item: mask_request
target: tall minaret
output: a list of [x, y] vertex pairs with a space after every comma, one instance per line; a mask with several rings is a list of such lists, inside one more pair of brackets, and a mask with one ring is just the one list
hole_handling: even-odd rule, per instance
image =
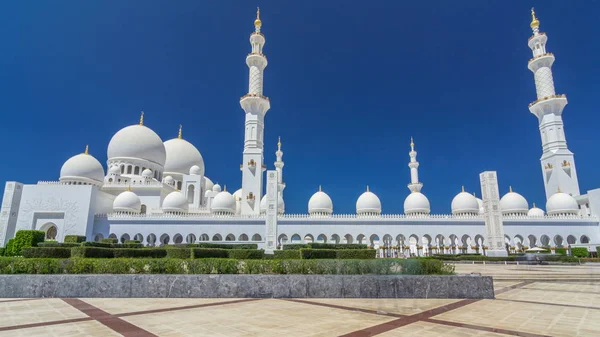
[[283, 175], [282, 170], [284, 166], [284, 163], [282, 159], [283, 153], [281, 149], [281, 141], [280, 137], [279, 137], [277, 145], [278, 145], [278, 149], [276, 152], [276, 156], [277, 160], [274, 162], [274, 166], [275, 166], [278, 173], [278, 191], [279, 197], [280, 195], [283, 200], [283, 190], [285, 189], [286, 185], [283, 181]]
[[265, 41], [264, 35], [260, 32], [262, 23], [260, 19], [260, 10], [257, 8], [257, 16], [254, 23], [255, 31], [250, 36], [250, 40], [252, 52], [247, 55], [246, 62], [249, 68], [249, 93], [240, 98], [240, 104], [246, 114], [245, 123], [245, 132], [242, 171], [242, 197], [241, 214], [259, 214], [263, 177], [263, 173], [266, 168], [264, 164], [263, 152], [264, 118], [270, 107], [269, 99], [263, 95], [263, 72], [267, 64], [267, 60], [265, 56], [262, 52]]
[[407, 185], [411, 192], [420, 192], [422, 188], [423, 184], [419, 182], [418, 175], [418, 171], [419, 163], [416, 159], [417, 153], [414, 148], [414, 142], [412, 136], [410, 145], [411, 149], [409, 153], [410, 161], [408, 165], [410, 169], [411, 175], [411, 183]]
[[556, 94], [553, 79], [551, 67], [555, 60], [554, 54], [546, 52], [547, 35], [539, 30], [539, 22], [532, 7], [532, 21], [530, 25], [534, 35], [529, 38], [528, 45], [534, 54], [528, 63], [528, 67], [534, 74], [537, 96], [537, 100], [529, 104], [529, 109], [538, 119], [542, 142], [543, 153], [540, 159], [544, 180], [546, 196], [548, 198], [559, 190], [577, 197], [580, 193], [573, 154], [567, 147], [562, 116], [562, 112], [567, 103], [566, 94]]

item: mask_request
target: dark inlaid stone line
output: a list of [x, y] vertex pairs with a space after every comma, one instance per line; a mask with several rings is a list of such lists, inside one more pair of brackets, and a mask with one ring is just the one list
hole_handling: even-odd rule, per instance
[[302, 303], [321, 306], [338, 309], [353, 311], [357, 312], [373, 314], [386, 316], [399, 318], [408, 317], [410, 316], [405, 315], [380, 311], [344, 306], [332, 304], [327, 303], [315, 302], [307, 300], [292, 299], [288, 299], [284, 301]]
[[39, 300], [39, 298], [27, 298], [23, 299], [18, 299], [4, 300], [0, 300], [0, 303], [13, 302], [28, 301], [35, 300]]
[[84, 318], [69, 319], [52, 321], [44, 322], [34, 323], [19, 325], [0, 327], [0, 331], [18, 330], [23, 329], [45, 326], [62, 324], [82, 322], [93, 320], [91, 317], [82, 317]]
[[505, 301], [516, 302], [532, 304], [545, 305], [576, 308], [589, 309], [600, 310], [600, 307], [583, 306], [570, 304], [561, 304], [557, 303], [541, 302], [524, 300], [508, 299], [501, 298], [497, 298], [496, 300]]
[[510, 286], [501, 288], [496, 291], [495, 290], [495, 295], [497, 295], [516, 289], [522, 288], [530, 284], [535, 283], [532, 281], [526, 281]]
[[245, 302], [258, 301], [262, 299], [241, 299], [239, 300], [227, 301], [221, 302], [217, 302], [200, 304], [183, 306], [156, 309], [141, 311], [131, 312], [116, 314], [114, 316], [120, 317], [138, 315], [149, 314], [182, 310], [199, 308], [217, 306], [231, 304], [241, 303]]
[[508, 335], [524, 337], [552, 337], [548, 335], [543, 335], [528, 333], [520, 331], [510, 330], [505, 329], [488, 327], [476, 325], [447, 321], [430, 318], [422, 321], [426, 322], [443, 325], [458, 327], [489, 332], [499, 333]]
[[79, 299], [71, 298], [63, 298], [62, 300], [77, 309], [111, 329], [125, 337], [157, 337], [157, 335], [151, 333], [135, 325], [125, 321], [94, 306]]
[[378, 335], [395, 329], [404, 326], [414, 323], [418, 321], [422, 321], [437, 315], [480, 301], [480, 299], [468, 299], [452, 303], [436, 308], [421, 312], [421, 313], [401, 318], [353, 332], [340, 336], [341, 337], [366, 337]]
[[537, 291], [542, 291], [561, 292], [574, 293], [585, 294], [600, 295], [600, 292], [590, 292], [586, 291], [566, 290], [550, 289], [546, 289], [534, 288], [525, 287], [522, 289]]

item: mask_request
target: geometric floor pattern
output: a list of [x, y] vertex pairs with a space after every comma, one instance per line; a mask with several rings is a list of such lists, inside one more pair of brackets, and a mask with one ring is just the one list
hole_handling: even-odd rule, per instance
[[377, 336], [385, 337], [416, 336], [532, 336], [600, 336], [600, 265], [578, 266], [456, 265], [457, 273], [477, 273], [494, 276], [495, 300], [426, 299], [142, 299], [72, 298], [56, 299], [18, 299], [0, 298], [0, 336], [129, 336], [133, 337], [156, 336]]

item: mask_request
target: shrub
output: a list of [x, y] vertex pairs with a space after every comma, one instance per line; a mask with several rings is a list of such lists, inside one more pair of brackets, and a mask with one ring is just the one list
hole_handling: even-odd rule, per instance
[[118, 243], [118, 239], [114, 238], [104, 238], [99, 241], [102, 243], [112, 244], [116, 244]]
[[41, 242], [36, 246], [41, 247], [59, 247], [68, 248], [81, 246], [81, 244], [79, 243], [61, 243], [54, 241], [44, 241], [46, 242]]
[[342, 249], [340, 250], [336, 250], [336, 258], [341, 259], [376, 259], [376, 249]]
[[38, 243], [43, 242], [45, 237], [44, 231], [34, 230], [18, 230], [14, 238], [9, 240], [8, 245], [7, 243], [5, 254], [8, 256], [18, 256], [22, 255], [22, 249], [28, 247], [36, 247]]
[[227, 258], [228, 254], [226, 249], [216, 248], [192, 248], [192, 258]]
[[85, 236], [75, 235], [66, 235], [64, 239], [64, 242], [67, 243], [81, 243], [85, 241], [86, 239], [86, 237]]
[[[367, 274], [384, 274], [388, 275], [407, 274], [426, 274], [441, 275], [454, 273], [454, 265], [444, 265], [441, 260], [427, 259], [381, 259], [359, 260], [246, 260], [242, 262], [234, 259], [193, 259], [189, 260], [173, 259], [130, 259], [126, 258], [116, 259], [75, 259], [25, 258], [3, 257], [0, 261], [0, 274], [135, 274], [139, 273], [150, 274], [335, 274], [344, 275]], [[83, 248], [88, 249], [102, 249], [93, 247], [76, 247], [72, 250]]]
[[28, 248], [23, 248], [22, 253], [23, 257], [28, 258], [67, 258], [71, 257], [71, 249], [63, 247], [26, 247]]
[[229, 249], [231, 250], [227, 250], [227, 253], [229, 258], [238, 259], [262, 259], [264, 255], [264, 250], [250, 249]]
[[71, 248], [71, 256], [74, 258], [114, 258], [113, 250], [109, 248], [83, 246], [82, 246], [80, 247], [75, 247]]
[[284, 244], [282, 247], [283, 250], [297, 250], [305, 248], [309, 248], [307, 244]]
[[125, 239], [124, 244], [139, 244], [142, 243], [138, 240], [126, 240]]
[[121, 245], [119, 245], [121, 246], [116, 248], [144, 248], [144, 245], [140, 243], [125, 243]]
[[130, 248], [112, 248], [114, 258], [163, 258], [167, 256], [167, 250], [163, 248], [148, 248], [144, 249]]
[[227, 244], [205, 243], [200, 243], [195, 245], [193, 245], [198, 247], [199, 248], [209, 248], [228, 249], [258, 249], [258, 245], [256, 244]]
[[4, 256], [5, 248], [4, 247], [0, 247], [0, 256]]
[[598, 256], [600, 257], [600, 246], [596, 246], [596, 251]]
[[348, 249], [366, 249], [369, 247], [365, 244], [338, 244], [318, 243], [309, 243], [307, 248], [316, 249], [333, 249], [337, 250]]
[[85, 242], [81, 243], [81, 246], [90, 247], [111, 248], [114, 245], [110, 243], [96, 242], [91, 241], [93, 242], [91, 242]]
[[556, 254], [565, 255], [567, 254], [567, 249], [565, 248], [557, 247], [555, 250], [555, 252]]
[[7, 256], [17, 256], [19, 255], [15, 253], [15, 239], [13, 238], [8, 241], [4, 251], [4, 255]]
[[587, 248], [585, 247], [572, 247], [571, 250], [572, 256], [577, 257], [588, 257], [588, 255], [589, 253]]
[[192, 249], [178, 248], [169, 248], [171, 249], [166, 249], [166, 257], [171, 258], [188, 259], [192, 257]]
[[[273, 256], [274, 259], [279, 259], [283, 260], [288, 259], [301, 259], [300, 251], [298, 250], [275, 250]], [[267, 256], [266, 254], [265, 257]]]
[[328, 249], [300, 249], [301, 260], [302, 259], [335, 259], [337, 255], [337, 251], [336, 250]]

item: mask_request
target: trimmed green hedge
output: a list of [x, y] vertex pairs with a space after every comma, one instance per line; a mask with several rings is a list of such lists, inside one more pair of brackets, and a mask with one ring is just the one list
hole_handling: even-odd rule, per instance
[[555, 253], [558, 254], [563, 255], [567, 255], [567, 249], [565, 248], [558, 247], [555, 249]]
[[66, 235], [64, 239], [64, 242], [67, 243], [81, 243], [85, 241], [86, 239], [86, 237], [85, 236], [77, 235]]
[[308, 244], [283, 244], [282, 249], [285, 250], [299, 250], [305, 248], [309, 248]]
[[102, 243], [112, 244], [116, 244], [118, 243], [118, 239], [114, 238], [104, 238], [99, 241]]
[[81, 243], [81, 246], [88, 247], [93, 247], [108, 248], [112, 248], [113, 244], [109, 243], [97, 242], [90, 241], [86, 241], [86, 242]]
[[98, 247], [83, 246], [79, 247], [75, 247], [71, 248], [71, 257], [76, 258], [113, 258], [114, 256], [112, 249], [108, 248]]
[[67, 258], [71, 257], [71, 248], [59, 247], [26, 247], [28, 248], [23, 248], [22, 253], [23, 257], [28, 258]]
[[139, 244], [142, 242], [138, 240], [126, 240], [125, 239], [124, 244]]
[[79, 243], [61, 243], [54, 241], [45, 241], [47, 242], [42, 242], [38, 243], [37, 247], [61, 247], [65, 248], [78, 247], [82, 245]]
[[188, 259], [192, 257], [192, 249], [178, 248], [169, 248], [171, 249], [166, 249], [166, 257], [171, 258]]
[[369, 247], [365, 244], [339, 244], [319, 243], [308, 243], [306, 248], [317, 249], [332, 249], [336, 250], [357, 249], [366, 249]]
[[454, 273], [454, 265], [444, 265], [441, 260], [427, 259], [382, 259], [360, 260], [249, 260], [221, 259], [115, 259], [63, 259], [33, 258], [29, 259], [4, 257], [0, 259], [0, 274], [158, 274], [341, 274], [345, 275], [366, 274], [410, 274], [414, 275], [429, 274], [445, 275]]
[[572, 256], [577, 257], [588, 257], [589, 253], [588, 249], [585, 247], [572, 247], [571, 250]]
[[302, 259], [335, 259], [337, 256], [337, 252], [336, 250], [326, 249], [300, 249], [300, 254]]
[[[298, 250], [275, 250], [273, 256], [274, 259], [282, 259], [280, 260], [289, 259], [299, 259], [301, 258], [300, 251]], [[265, 257], [267, 256], [266, 254]]]
[[228, 256], [227, 249], [215, 248], [193, 248], [191, 249], [192, 253], [192, 258], [227, 258]]
[[22, 249], [28, 247], [36, 247], [38, 243], [43, 242], [45, 237], [45, 232], [37, 230], [18, 230], [14, 238], [9, 240], [4, 253], [7, 256], [18, 256], [22, 255]]
[[228, 258], [239, 259], [263, 259], [264, 255], [264, 250], [250, 249], [229, 249], [231, 250], [227, 250]]
[[598, 256], [600, 256], [600, 246], [596, 246], [596, 251]]
[[336, 258], [341, 259], [375, 259], [376, 257], [376, 250], [374, 249], [342, 249], [336, 251]]
[[5, 248], [4, 247], [0, 247], [0, 256], [4, 256]]
[[252, 249], [257, 250], [259, 245], [255, 244], [227, 244], [205, 243], [200, 243], [196, 245], [199, 248], [210, 248], [231, 249]]
[[167, 256], [167, 250], [162, 248], [147, 248], [143, 249], [131, 248], [112, 248], [114, 258], [163, 258]]

